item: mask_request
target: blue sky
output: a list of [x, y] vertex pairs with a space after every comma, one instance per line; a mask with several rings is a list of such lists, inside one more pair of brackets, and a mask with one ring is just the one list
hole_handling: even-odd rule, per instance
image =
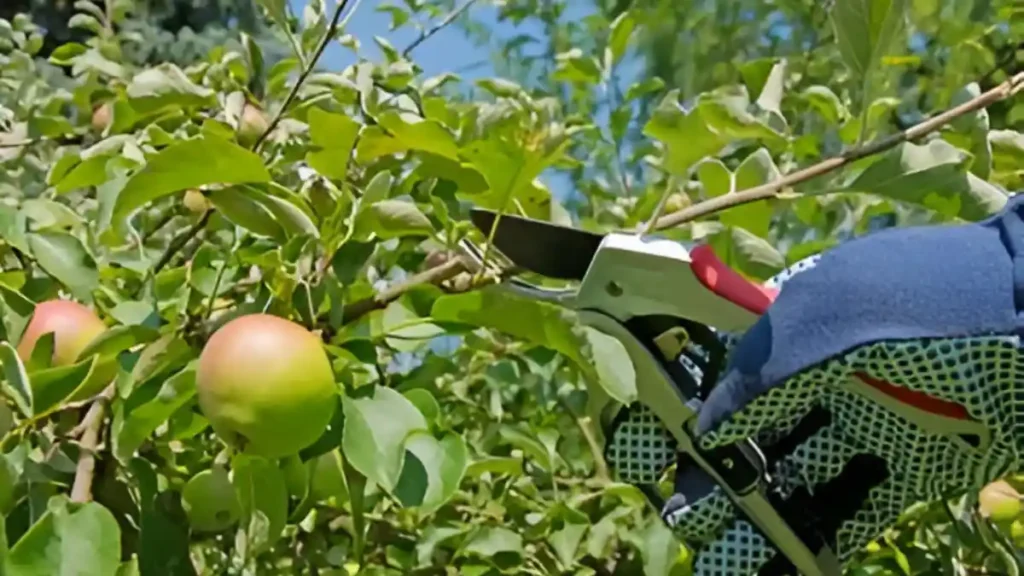
[[[475, 45], [456, 24], [443, 29], [417, 48], [411, 57], [423, 70], [424, 78], [447, 72], [456, 72], [465, 79], [469, 80], [496, 75], [490, 61], [491, 52]], [[388, 12], [377, 10], [380, 6], [388, 4], [401, 5], [398, 1], [363, 0], [349, 22], [345, 31], [358, 39], [364, 56], [372, 60], [381, 59], [380, 50], [373, 40], [374, 36], [381, 36], [401, 50], [419, 35], [419, 31], [408, 25], [394, 31], [390, 31], [391, 17]], [[493, 30], [495, 37], [491, 41], [493, 46], [499, 44], [502, 39], [525, 33], [539, 37], [544, 34], [537, 22], [528, 21], [518, 25], [498, 21], [498, 10], [486, 0], [475, 2], [468, 12], [470, 17]], [[334, 43], [326, 52], [322, 62], [328, 68], [339, 70], [355, 62], [355, 55], [349, 50]], [[577, 17], [588, 12], [589, 2], [580, 1], [578, 9], [573, 9], [565, 17]], [[306, 0], [290, 0], [294, 13], [301, 16]], [[482, 61], [487, 61], [483, 66], [469, 67]], [[334, 2], [328, 0], [328, 7], [333, 8]], [[433, 25], [435, 21], [427, 23], [428, 28]]]

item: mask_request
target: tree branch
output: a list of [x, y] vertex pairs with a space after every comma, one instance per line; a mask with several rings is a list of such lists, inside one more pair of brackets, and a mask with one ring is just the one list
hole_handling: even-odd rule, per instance
[[431, 37], [455, 21], [458, 17], [469, 9], [477, 0], [466, 0], [463, 4], [451, 12], [440, 22], [434, 26], [422, 32], [419, 37], [414, 40], [402, 50], [402, 56], [407, 58], [414, 50]]
[[213, 213], [212, 209], [205, 212], [201, 218], [183, 233], [174, 238], [170, 243], [154, 267], [152, 274], [155, 276], [168, 264], [175, 254], [179, 251], [206, 226]]
[[91, 498], [91, 492], [96, 460], [96, 453], [99, 442], [107, 404], [114, 396], [115, 388], [114, 384], [110, 384], [95, 400], [84, 418], [77, 428], [83, 430], [79, 444], [80, 451], [70, 499], [74, 502], [88, 502]]
[[[338, 29], [342, 14], [349, 0], [339, 0], [331, 19], [331, 22], [312, 55], [282, 105], [269, 123], [267, 128], [254, 143], [252, 149], [257, 150], [273, 131], [283, 118], [288, 109], [297, 96], [302, 85], [310, 74]], [[355, 10], [355, 7], [346, 18], [346, 21]]]
[[417, 274], [380, 292], [372, 297], [357, 301], [345, 307], [343, 313], [343, 323], [349, 323], [358, 319], [371, 311], [384, 308], [389, 304], [417, 286], [428, 284], [440, 284], [469, 269], [462, 259], [456, 256], [439, 265]]
[[[740, 205], [774, 197], [783, 189], [815, 178], [835, 170], [859, 159], [882, 152], [903, 142], [916, 139], [935, 131], [959, 117], [979, 110], [1015, 95], [1024, 88], [1024, 73], [1019, 73], [997, 87], [977, 97], [906, 130], [862, 147], [852, 149], [841, 155], [789, 174], [774, 182], [711, 199], [658, 219], [653, 227], [658, 230], [672, 227]], [[374, 310], [383, 308], [409, 291], [422, 284], [440, 284], [471, 268], [461, 257], [455, 257], [440, 265], [415, 275], [371, 297], [346, 306], [343, 314], [344, 322], [349, 323]]]
[[659, 230], [676, 226], [726, 209], [776, 196], [781, 190], [810, 180], [833, 171], [862, 158], [887, 150], [907, 141], [919, 138], [939, 129], [959, 117], [982, 109], [1014, 95], [1024, 87], [1024, 73], [1019, 73], [1000, 85], [962, 104], [950, 109], [906, 130], [858, 148], [854, 148], [841, 155], [789, 174], [775, 181], [749, 189], [716, 197], [658, 219], [653, 227]]

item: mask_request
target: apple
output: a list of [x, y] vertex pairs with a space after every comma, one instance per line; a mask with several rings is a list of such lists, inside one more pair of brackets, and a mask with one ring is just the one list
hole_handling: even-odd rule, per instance
[[249, 454], [269, 458], [281, 458], [295, 454], [316, 441], [325, 431], [334, 413], [338, 391], [331, 364], [319, 338], [303, 327], [286, 319], [266, 314], [248, 314], [231, 320], [213, 334], [201, 352], [196, 373], [197, 403], [216, 434], [228, 444]]
[[52, 332], [54, 336], [54, 347], [52, 361], [53, 366], [65, 366], [74, 364], [80, 354], [93, 340], [107, 329], [103, 321], [90, 309], [76, 302], [65, 300], [51, 300], [37, 304], [16, 351], [23, 362], [28, 362], [39, 339], [44, 335]]
[[1020, 548], [1024, 548], [1024, 523], [1019, 519], [1012, 522], [1010, 530], [1010, 535], [1014, 545]]
[[985, 486], [979, 494], [979, 509], [982, 514], [997, 523], [1010, 522], [1018, 518], [1021, 514], [1022, 509], [1021, 496], [1011, 485], [1004, 480], [998, 480]]
[[243, 106], [238, 121], [237, 136], [239, 141], [242, 145], [247, 147], [252, 145], [269, 128], [269, 121], [266, 115], [258, 105], [252, 102], [247, 100]]
[[200, 472], [190, 479], [182, 491], [182, 506], [193, 530], [197, 532], [219, 532], [231, 527], [239, 520], [242, 510], [234, 488], [227, 473], [223, 467], [215, 465], [211, 468]]
[[94, 107], [91, 119], [91, 127], [97, 132], [103, 132], [110, 124], [112, 120], [112, 108], [110, 103], [104, 103]]
[[201, 191], [194, 189], [190, 189], [185, 192], [183, 202], [184, 206], [190, 211], [196, 213], [204, 213], [210, 208], [210, 203]]
[[687, 195], [679, 193], [675, 193], [666, 198], [665, 209], [665, 213], [670, 214], [684, 209], [690, 206], [692, 202]]

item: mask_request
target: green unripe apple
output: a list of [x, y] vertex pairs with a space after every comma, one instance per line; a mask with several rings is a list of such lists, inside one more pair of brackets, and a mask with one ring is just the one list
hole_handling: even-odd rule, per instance
[[269, 121], [266, 115], [258, 105], [250, 101], [245, 101], [238, 119], [237, 137], [240, 144], [247, 147], [253, 145], [256, 141], [269, 127]]
[[182, 491], [182, 505], [194, 532], [218, 532], [228, 529], [238, 521], [241, 515], [241, 506], [228, 474], [223, 467], [215, 466], [210, 469], [200, 472], [190, 479]]
[[1024, 523], [1019, 519], [1011, 523], [1010, 532], [1011, 539], [1016, 547], [1020, 548], [1024, 548]]
[[979, 511], [985, 516], [998, 523], [1010, 522], [1018, 518], [1022, 512], [1021, 496], [1010, 484], [1003, 480], [999, 480], [989, 484], [983, 488], [979, 494]]
[[80, 353], [98, 336], [106, 330], [106, 325], [92, 310], [76, 302], [64, 300], [52, 300], [37, 304], [16, 351], [23, 362], [28, 362], [39, 339], [47, 333], [54, 333], [54, 347], [52, 361], [53, 366], [66, 366], [75, 363]]
[[320, 339], [302, 326], [282, 318], [265, 314], [253, 314], [234, 318], [213, 334], [200, 355], [196, 375], [197, 399], [200, 409], [217, 435], [230, 445], [249, 454], [271, 458], [290, 456], [311, 445], [325, 432], [335, 410], [337, 390], [331, 365]]

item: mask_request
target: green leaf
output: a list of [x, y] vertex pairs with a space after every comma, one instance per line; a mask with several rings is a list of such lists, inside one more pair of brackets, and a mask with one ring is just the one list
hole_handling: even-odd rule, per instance
[[880, 156], [847, 185], [847, 190], [874, 194], [891, 199], [918, 204], [935, 210], [949, 217], [958, 217], [970, 220], [979, 220], [996, 212], [1006, 203], [1007, 196], [994, 187], [981, 185], [979, 180], [969, 178], [967, 171], [968, 155], [943, 140], [937, 139], [922, 145], [904, 143]]
[[208, 197], [213, 205], [231, 222], [258, 235], [270, 237], [282, 242], [286, 240], [284, 231], [270, 211], [252, 197], [247, 191], [237, 187], [232, 187], [209, 191]]
[[407, 439], [405, 445], [407, 450], [401, 475], [395, 489], [396, 495], [404, 506], [417, 507], [423, 515], [431, 514], [448, 501], [457, 490], [466, 470], [468, 457], [468, 449], [462, 437], [454, 433], [447, 433], [440, 442], [427, 432], [413, 432]]
[[403, 114], [392, 110], [380, 114], [377, 119], [378, 126], [367, 126], [363, 128], [356, 149], [356, 159], [359, 163], [366, 164], [382, 156], [414, 150], [431, 153], [454, 160], [459, 159], [459, 150], [454, 136], [440, 123], [434, 120], [425, 120], [409, 114]]
[[907, 0], [836, 0], [831, 8], [830, 16], [840, 53], [847, 66], [861, 79], [865, 78], [885, 57], [894, 55], [897, 49], [902, 49], [906, 31]]
[[427, 422], [416, 406], [399, 393], [389, 388], [374, 386], [370, 392], [358, 397], [343, 397], [344, 414], [345, 418], [342, 443], [345, 459], [356, 470], [389, 492], [395, 489], [401, 474], [406, 453], [405, 443], [407, 436], [416, 431], [427, 431]]
[[552, 76], [552, 80], [583, 84], [597, 84], [601, 78], [601, 69], [596, 59], [586, 54], [579, 48], [572, 48], [556, 55], [556, 67]]
[[93, 356], [72, 365], [48, 368], [32, 372], [29, 376], [32, 389], [33, 413], [37, 415], [44, 414], [56, 407], [74, 394], [82, 385], [86, 384], [98, 361], [98, 356]]
[[471, 477], [477, 477], [486, 473], [513, 476], [519, 476], [523, 474], [523, 463], [520, 458], [506, 457], [489, 457], [474, 461], [467, 466], [466, 476]]
[[611, 25], [611, 30], [607, 48], [610, 58], [606, 58], [613, 64], [619, 62], [626, 52], [628, 48], [630, 39], [636, 27], [636, 21], [631, 11], [627, 10], [618, 15]]
[[127, 465], [132, 477], [136, 480], [138, 489], [138, 506], [141, 513], [138, 561], [140, 566], [139, 573], [143, 575], [158, 574], [173, 576], [195, 576], [196, 572], [189, 558], [189, 539], [188, 520], [180, 502], [180, 492], [173, 490], [160, 491], [157, 476], [151, 463], [141, 458], [135, 458]]
[[574, 318], [565, 310], [557, 306], [508, 294], [496, 288], [487, 288], [461, 294], [440, 296], [433, 305], [431, 317], [438, 321], [463, 323], [491, 328], [536, 345], [547, 347], [581, 363], [585, 363], [580, 351], [586, 343], [576, 325]]
[[625, 95], [625, 100], [628, 102], [655, 92], [659, 91], [665, 87], [665, 81], [658, 77], [650, 77], [639, 81], [629, 86]]
[[[771, 182], [780, 178], [781, 174], [774, 162], [770, 152], [764, 148], [760, 148], [746, 158], [737, 168], [733, 183], [736, 193]], [[769, 203], [765, 201], [759, 201], [735, 207], [722, 213], [720, 219], [723, 223], [744, 228], [758, 236], [763, 237], [768, 236], [772, 213]]]
[[642, 543], [641, 551], [643, 558], [645, 576], [670, 576], [672, 570], [680, 556], [680, 544], [670, 529], [658, 518], [652, 518], [638, 536], [638, 540]]
[[2, 362], [5, 379], [3, 387], [8, 396], [12, 397], [22, 414], [28, 418], [34, 415], [32, 408], [33, 402], [32, 391], [29, 379], [24, 366], [16, 351], [8, 341], [0, 342], [0, 364]]
[[217, 102], [214, 90], [193, 83], [178, 66], [172, 63], [164, 63], [138, 73], [128, 85], [126, 91], [133, 108], [140, 113], [150, 113], [168, 106], [187, 108], [210, 106]]
[[315, 238], [319, 237], [319, 231], [312, 219], [297, 203], [288, 198], [284, 198], [257, 190], [252, 186], [244, 186], [246, 195], [263, 206], [266, 210], [270, 212], [288, 237], [299, 235], [309, 235]]
[[127, 463], [145, 440], [172, 416], [176, 411], [190, 402], [195, 395], [195, 370], [191, 366], [161, 382], [156, 380], [134, 390], [120, 409], [116, 411], [112, 428], [112, 447], [114, 455], [120, 462]]
[[67, 574], [79, 576], [109, 576], [116, 573], [120, 564], [121, 552], [121, 537], [119, 525], [114, 515], [102, 505], [95, 502], [80, 504], [71, 503], [65, 495], [52, 497], [47, 506], [47, 511], [11, 549], [4, 562], [7, 574], [22, 576], [37, 576]]
[[378, 201], [360, 211], [356, 219], [356, 229], [361, 232], [360, 236], [365, 238], [370, 233], [376, 234], [380, 239], [387, 239], [411, 236], [428, 236], [433, 232], [433, 227], [430, 221], [413, 202], [396, 199]]
[[149, 160], [143, 169], [132, 175], [116, 200], [113, 218], [121, 218], [152, 201], [176, 192], [211, 184], [235, 184], [268, 182], [271, 177], [259, 156], [229, 141], [214, 136], [205, 136], [179, 142], [163, 150]]
[[588, 326], [584, 330], [589, 346], [589, 358], [596, 370], [598, 382], [610, 396], [624, 405], [628, 405], [635, 401], [637, 396], [636, 371], [624, 345], [617, 339]]
[[478, 556], [483, 558], [496, 560], [498, 555], [513, 555], [518, 558], [524, 555], [522, 538], [519, 534], [502, 527], [485, 526], [478, 529], [467, 539], [459, 553], [459, 556]]
[[486, 193], [472, 195], [472, 200], [481, 207], [504, 211], [517, 202], [528, 216], [547, 220], [550, 214], [550, 194], [545, 191], [538, 191], [534, 186], [534, 181], [542, 171], [556, 162], [563, 154], [569, 141], [557, 139], [544, 148], [526, 148], [518, 142], [495, 138], [470, 143], [461, 153], [485, 179], [489, 188]]
[[577, 553], [588, 528], [587, 524], [571, 523], [566, 523], [561, 529], [552, 533], [548, 537], [548, 541], [562, 566], [566, 569], [571, 568], [575, 563]]
[[288, 490], [283, 471], [273, 462], [264, 458], [238, 453], [231, 461], [232, 482], [243, 511], [244, 525], [253, 521], [253, 517], [258, 513], [263, 515], [268, 523], [266, 530], [266, 540], [256, 547], [262, 551], [273, 545], [280, 536], [286, 525], [288, 516]]
[[849, 112], [836, 94], [829, 88], [825, 86], [815, 85], [807, 88], [801, 93], [801, 97], [824, 118], [833, 124], [837, 125], [848, 118]]
[[349, 159], [360, 129], [360, 124], [345, 115], [327, 112], [317, 106], [309, 109], [307, 119], [313, 144], [316, 148], [306, 153], [306, 161], [312, 168], [325, 177], [343, 181], [347, 174]]
[[27, 236], [32, 255], [44, 270], [63, 284], [80, 300], [88, 302], [92, 301], [92, 291], [99, 286], [99, 272], [95, 261], [78, 238], [67, 233], [52, 231], [40, 231]]
[[416, 406], [428, 422], [435, 422], [441, 414], [441, 408], [436, 398], [428, 390], [417, 388], [403, 392], [403, 394], [412, 404]]
[[717, 234], [711, 239], [711, 243], [716, 253], [723, 262], [744, 274], [757, 280], [763, 281], [782, 270], [785, 266], [785, 258], [769, 243], [763, 239], [742, 228], [730, 227]]

